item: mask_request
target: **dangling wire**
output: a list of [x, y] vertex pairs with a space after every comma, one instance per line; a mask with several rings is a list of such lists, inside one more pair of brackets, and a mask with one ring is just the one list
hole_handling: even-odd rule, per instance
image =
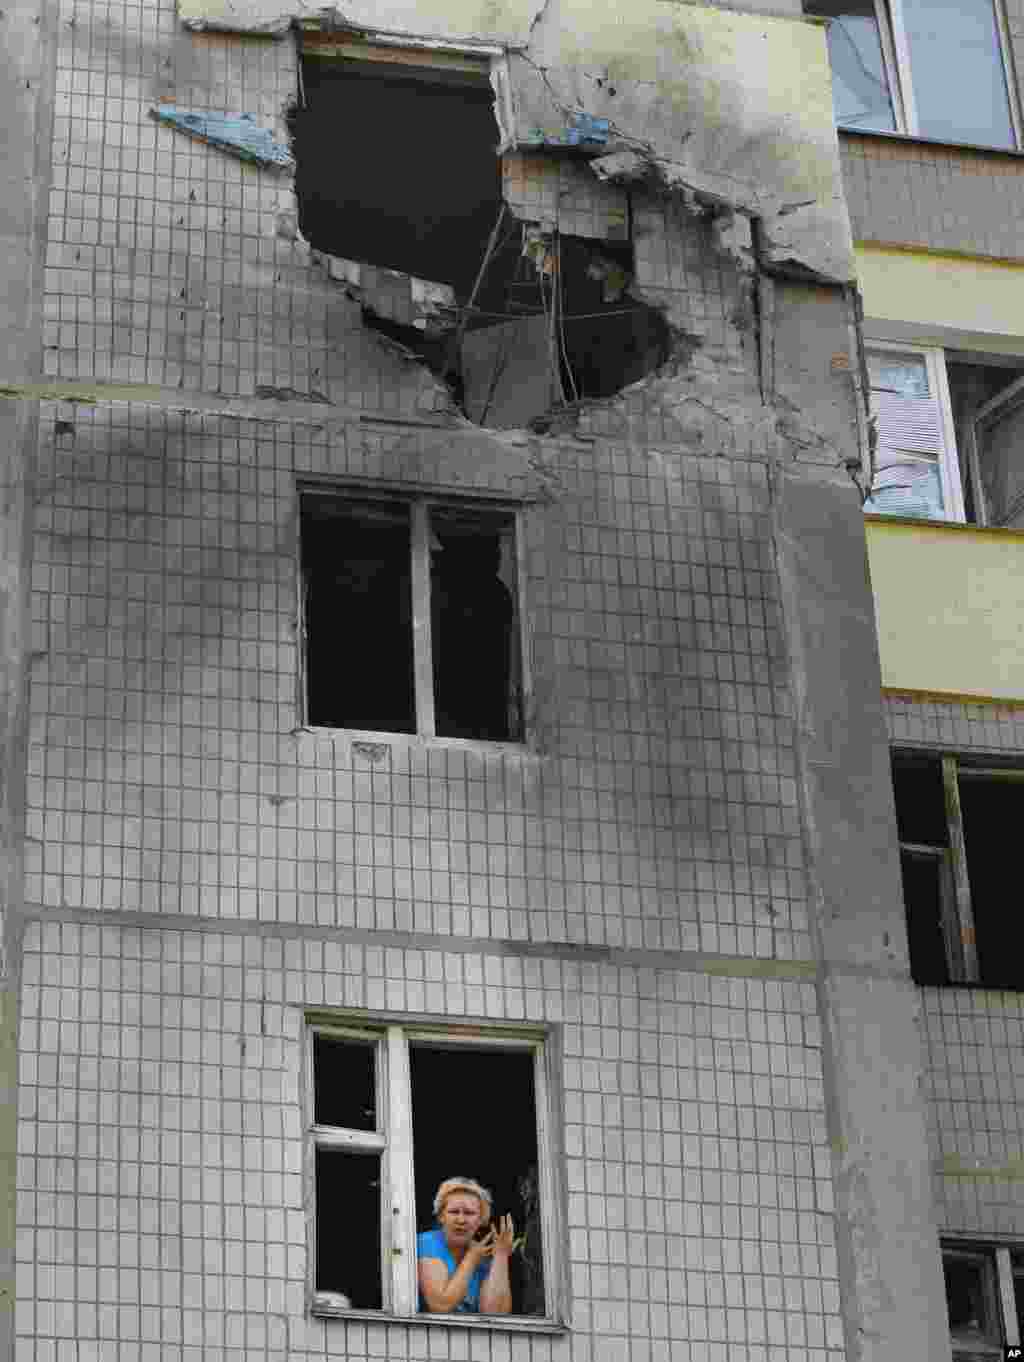
[[564, 327], [565, 305], [564, 282], [562, 270], [560, 235], [558, 236], [556, 250], [557, 277], [558, 287], [558, 332], [561, 357], [564, 362], [565, 369], [571, 388], [574, 402], [578, 402], [580, 398], [572, 366], [569, 359]]

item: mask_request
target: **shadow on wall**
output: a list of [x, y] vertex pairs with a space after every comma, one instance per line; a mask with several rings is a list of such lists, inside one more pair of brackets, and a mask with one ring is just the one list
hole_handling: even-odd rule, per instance
[[[484, 73], [305, 55], [302, 60], [303, 102], [289, 113], [301, 231], [314, 249], [347, 266], [343, 278], [357, 286], [365, 323], [430, 366], [468, 418], [487, 428], [545, 427], [553, 412], [589, 399], [609, 397], [666, 363], [672, 351], [672, 332], [661, 313], [630, 294], [635, 262], [631, 242], [598, 241], [547, 230], [513, 216], [503, 200], [491, 86]], [[417, 284], [432, 295], [430, 308], [416, 306]]]

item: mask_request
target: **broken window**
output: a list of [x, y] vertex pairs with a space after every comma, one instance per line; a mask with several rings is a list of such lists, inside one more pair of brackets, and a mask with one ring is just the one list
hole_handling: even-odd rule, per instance
[[804, 0], [804, 13], [830, 19], [828, 42], [837, 125], [855, 130], [897, 131], [929, 139], [1011, 149], [1017, 147], [1016, 111], [1006, 66], [1007, 35], [998, 0], [958, 0], [954, 6], [939, 0], [900, 0], [890, 5], [884, 0]]
[[901, 751], [893, 755], [893, 777], [912, 976], [923, 985], [972, 984], [983, 987], [1020, 989], [1024, 984], [1019, 963], [1019, 925], [1013, 888], [1017, 877], [1016, 838], [1024, 813], [1024, 769], [976, 764], [956, 757]]
[[492, 1192], [494, 1218], [513, 1217], [517, 1245], [509, 1265], [514, 1315], [555, 1320], [563, 1309], [557, 1293], [555, 1160], [550, 1143], [547, 1098], [552, 1058], [544, 1036], [536, 1031], [441, 1029], [358, 1020], [349, 1025], [335, 1019], [316, 1023], [310, 1030], [310, 1169], [314, 1186], [315, 1221], [314, 1312], [332, 1314], [369, 1310], [409, 1316], [420, 1310], [416, 1270], [416, 1234], [433, 1228], [433, 1199], [440, 1183], [451, 1176], [471, 1176]]
[[518, 601], [516, 512], [433, 498], [378, 497], [309, 491], [300, 494], [300, 526], [304, 604], [306, 721], [314, 726], [494, 741], [520, 741], [523, 733], [523, 658]]
[[941, 1246], [950, 1332], [954, 1362], [991, 1362], [1004, 1356], [1004, 1346], [1017, 1346], [1020, 1342], [1020, 1314], [1015, 1296], [1018, 1273], [1019, 1253], [1008, 1246], [947, 1241]]
[[1019, 358], [976, 355], [937, 348], [871, 341], [867, 350], [872, 412], [876, 427], [875, 479], [865, 508], [868, 512], [1015, 527], [1024, 525], [1024, 372]]

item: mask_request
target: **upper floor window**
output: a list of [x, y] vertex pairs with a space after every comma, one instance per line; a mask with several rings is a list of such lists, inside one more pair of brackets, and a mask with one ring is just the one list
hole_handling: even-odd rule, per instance
[[875, 465], [871, 494], [864, 506], [868, 512], [1014, 528], [1024, 528], [1024, 369], [1020, 357], [981, 356], [931, 347], [869, 341], [867, 351], [871, 407], [876, 432]]
[[519, 741], [524, 727], [516, 510], [424, 496], [310, 490], [300, 493], [300, 528], [304, 599], [306, 723], [317, 726], [491, 741]]
[[1024, 769], [920, 752], [898, 751], [893, 756], [894, 790], [912, 976], [921, 985], [972, 984], [980, 987], [1021, 989], [1024, 985], [1020, 962], [1018, 917], [1016, 909], [1016, 840], [1024, 815]]
[[1011, 149], [1020, 145], [1015, 104], [1008, 77], [1005, 24], [999, 0], [804, 0], [805, 13], [830, 19], [828, 42], [832, 71], [836, 121], [840, 126], [856, 130], [893, 131], [935, 140]]

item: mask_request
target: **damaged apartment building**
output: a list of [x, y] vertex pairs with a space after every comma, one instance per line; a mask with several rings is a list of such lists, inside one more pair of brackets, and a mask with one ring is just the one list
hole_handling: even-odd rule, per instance
[[[287, 0], [18, 0], [0, 11], [4, 50], [3, 660], [3, 1206], [0, 1357], [25, 1362], [428, 1362], [862, 1362], [1002, 1356], [1024, 1294], [1022, 1026], [1001, 892], [1009, 882], [1021, 759], [1016, 429], [1024, 341], [1014, 335], [1018, 112], [1009, 54], [984, 111], [925, 90], [949, 15], [931, 0], [750, 3], [409, 0], [321, 9]], [[442, 1179], [475, 1177], [516, 1224], [509, 1314], [430, 1314], [418, 1299], [415, 1249]], [[964, 0], [965, 91], [981, 87], [1024, 29], [1016, 0]], [[1006, 210], [966, 237], [980, 187]]]

